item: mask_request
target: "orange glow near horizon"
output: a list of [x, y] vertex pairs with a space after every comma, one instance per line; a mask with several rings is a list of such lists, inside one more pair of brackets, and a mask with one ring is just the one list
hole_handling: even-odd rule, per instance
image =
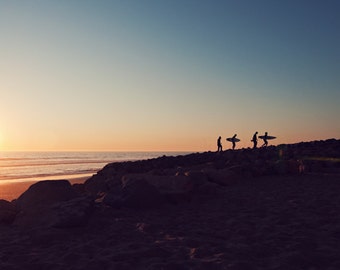
[[246, 5], [241, 1], [216, 1], [213, 6], [207, 1], [190, 1], [185, 5], [178, 1], [33, 1], [2, 1], [0, 12], [1, 35], [0, 88], [1, 95], [0, 118], [0, 151], [177, 151], [200, 152], [217, 150], [216, 139], [221, 136], [224, 150], [230, 149], [232, 144], [225, 140], [237, 133], [240, 140], [235, 149], [252, 147], [251, 138], [256, 130], [262, 136], [265, 132], [278, 138], [268, 143], [272, 145], [339, 138], [340, 93], [339, 30], [338, 4], [296, 4], [293, 9], [284, 1], [261, 4], [250, 0]]
[[[168, 152], [172, 151], [187, 152], [194, 152], [217, 151], [217, 146], [216, 142], [219, 135], [213, 136], [209, 135], [193, 137], [189, 136], [161, 136], [152, 138], [148, 136], [145, 137], [133, 138], [133, 136], [117, 137], [115, 139], [108, 137], [91, 137], [79, 135], [79, 139], [76, 137], [56, 138], [56, 136], [42, 137], [32, 138], [27, 136], [25, 140], [10, 141], [0, 133], [0, 150], [3, 151], [99, 151], [116, 151], [120, 152], [146, 151]], [[287, 134], [269, 133], [269, 135], [277, 136], [277, 139], [269, 141], [269, 145], [274, 145], [296, 143], [304, 141], [323, 140], [329, 139], [332, 137], [324, 137], [319, 134], [313, 136], [302, 135], [298, 137]], [[237, 136], [241, 141], [236, 144], [236, 149], [252, 147], [251, 137], [253, 135], [249, 132], [245, 135], [239, 132]], [[232, 137], [221, 134], [222, 140], [223, 150], [231, 149], [232, 145], [230, 142], [226, 141], [226, 137]], [[258, 146], [262, 146], [262, 140], [259, 138]]]
[[[112, 127], [106, 123], [102, 124], [98, 121], [97, 126], [90, 127], [84, 126], [70, 125], [65, 117], [65, 128], [60, 118], [60, 125], [55, 127], [43, 128], [47, 123], [36, 124], [31, 129], [29, 125], [13, 125], [13, 122], [0, 132], [0, 151], [152, 151], [163, 152], [173, 151], [194, 152], [217, 151], [217, 145], [216, 143], [218, 136], [222, 136], [222, 142], [223, 150], [231, 149], [232, 144], [226, 141], [226, 137], [232, 137], [235, 132], [241, 141], [236, 144], [236, 149], [252, 147], [251, 139], [256, 129], [262, 136], [267, 129], [261, 128], [256, 128], [255, 125], [245, 128], [242, 122], [231, 123], [236, 127], [230, 128], [220, 127], [218, 122], [200, 123], [196, 125], [186, 126], [178, 126], [177, 129], [165, 125], [157, 129], [151, 126], [146, 126], [143, 130], [143, 125], [139, 124], [136, 127], [132, 124], [124, 129], [122, 126]], [[338, 139], [337, 133], [337, 127], [333, 125], [333, 129], [328, 128], [327, 132], [321, 129], [314, 132], [314, 124], [309, 126], [306, 124], [303, 130], [299, 129], [298, 123], [288, 129], [284, 127], [278, 127], [268, 130], [269, 135], [277, 136], [277, 139], [269, 141], [269, 145], [274, 145], [296, 143], [304, 141], [323, 140], [334, 138]], [[13, 117], [17, 123], [25, 122], [18, 119]], [[262, 140], [259, 139], [258, 145], [262, 145]], [[267, 125], [274, 125], [275, 120]], [[202, 128], [198, 127], [202, 124]]]

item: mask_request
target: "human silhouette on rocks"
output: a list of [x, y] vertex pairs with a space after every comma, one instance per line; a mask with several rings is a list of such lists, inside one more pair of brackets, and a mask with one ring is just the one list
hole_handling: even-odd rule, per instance
[[253, 148], [254, 150], [257, 146], [257, 140], [258, 142], [257, 135], [258, 133], [257, 130], [253, 136], [251, 141], [253, 142]]
[[231, 138], [227, 138], [227, 140], [232, 142], [232, 149], [234, 150], [236, 146], [236, 142], [240, 140], [236, 138], [237, 134], [233, 134], [235, 135]]
[[268, 145], [267, 136], [268, 138], [268, 132], [265, 132], [265, 134], [262, 138], [264, 142], [265, 143], [261, 146], [263, 147], [267, 147]]
[[217, 152], [224, 151], [222, 149], [221, 136], [219, 136], [217, 140], [217, 144], [218, 148]]

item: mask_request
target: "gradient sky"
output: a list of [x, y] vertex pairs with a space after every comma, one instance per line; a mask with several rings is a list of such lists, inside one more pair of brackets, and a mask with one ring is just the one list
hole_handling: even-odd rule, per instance
[[260, 135], [265, 132], [278, 137], [274, 144], [297, 142], [340, 137], [340, 0], [284, 0], [280, 1], [264, 0], [203, 1], [197, 0], [122, 0], [118, 1], [88, 0], [50, 0], [20, 1], [0, 0], [0, 150], [118, 150], [201, 151], [216, 150], [216, 137], [222, 136], [224, 149], [232, 145], [224, 140], [236, 133], [241, 140], [237, 147], [247, 147], [254, 132], [258, 131]]

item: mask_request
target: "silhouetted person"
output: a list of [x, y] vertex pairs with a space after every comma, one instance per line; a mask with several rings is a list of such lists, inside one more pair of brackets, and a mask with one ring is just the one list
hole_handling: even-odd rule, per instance
[[257, 146], [257, 140], [258, 142], [257, 135], [258, 133], [257, 130], [253, 136], [251, 141], [253, 142], [253, 148], [254, 150]]
[[268, 132], [265, 132], [265, 136], [264, 134], [263, 138], [264, 144], [260, 147], [266, 147], [268, 144], [267, 138], [268, 134]]
[[234, 151], [236, 144], [236, 138], [237, 134], [235, 134], [232, 138], [232, 148]]
[[218, 149], [217, 152], [222, 151], [224, 151], [222, 149], [221, 136], [219, 136], [217, 142]]

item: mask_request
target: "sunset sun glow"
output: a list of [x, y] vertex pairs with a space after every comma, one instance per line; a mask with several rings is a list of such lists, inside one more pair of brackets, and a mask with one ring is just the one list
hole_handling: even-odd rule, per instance
[[252, 134], [257, 130], [260, 136], [266, 132], [277, 137], [273, 144], [290, 143], [340, 137], [340, 126], [336, 125], [340, 112], [340, 101], [339, 5], [335, 0], [323, 4], [313, 1], [307, 3], [290, 1], [258, 3], [247, 1], [190, 1], [178, 1], [0, 1], [1, 39], [0, 49], [1, 99], [0, 113], [4, 132], [0, 139], [1, 150], [39, 150], [152, 151], [156, 150], [193, 151], [215, 150], [217, 137], [222, 135], [224, 148], [230, 148], [231, 144], [224, 139], [237, 133], [240, 140], [237, 147], [250, 147]]

